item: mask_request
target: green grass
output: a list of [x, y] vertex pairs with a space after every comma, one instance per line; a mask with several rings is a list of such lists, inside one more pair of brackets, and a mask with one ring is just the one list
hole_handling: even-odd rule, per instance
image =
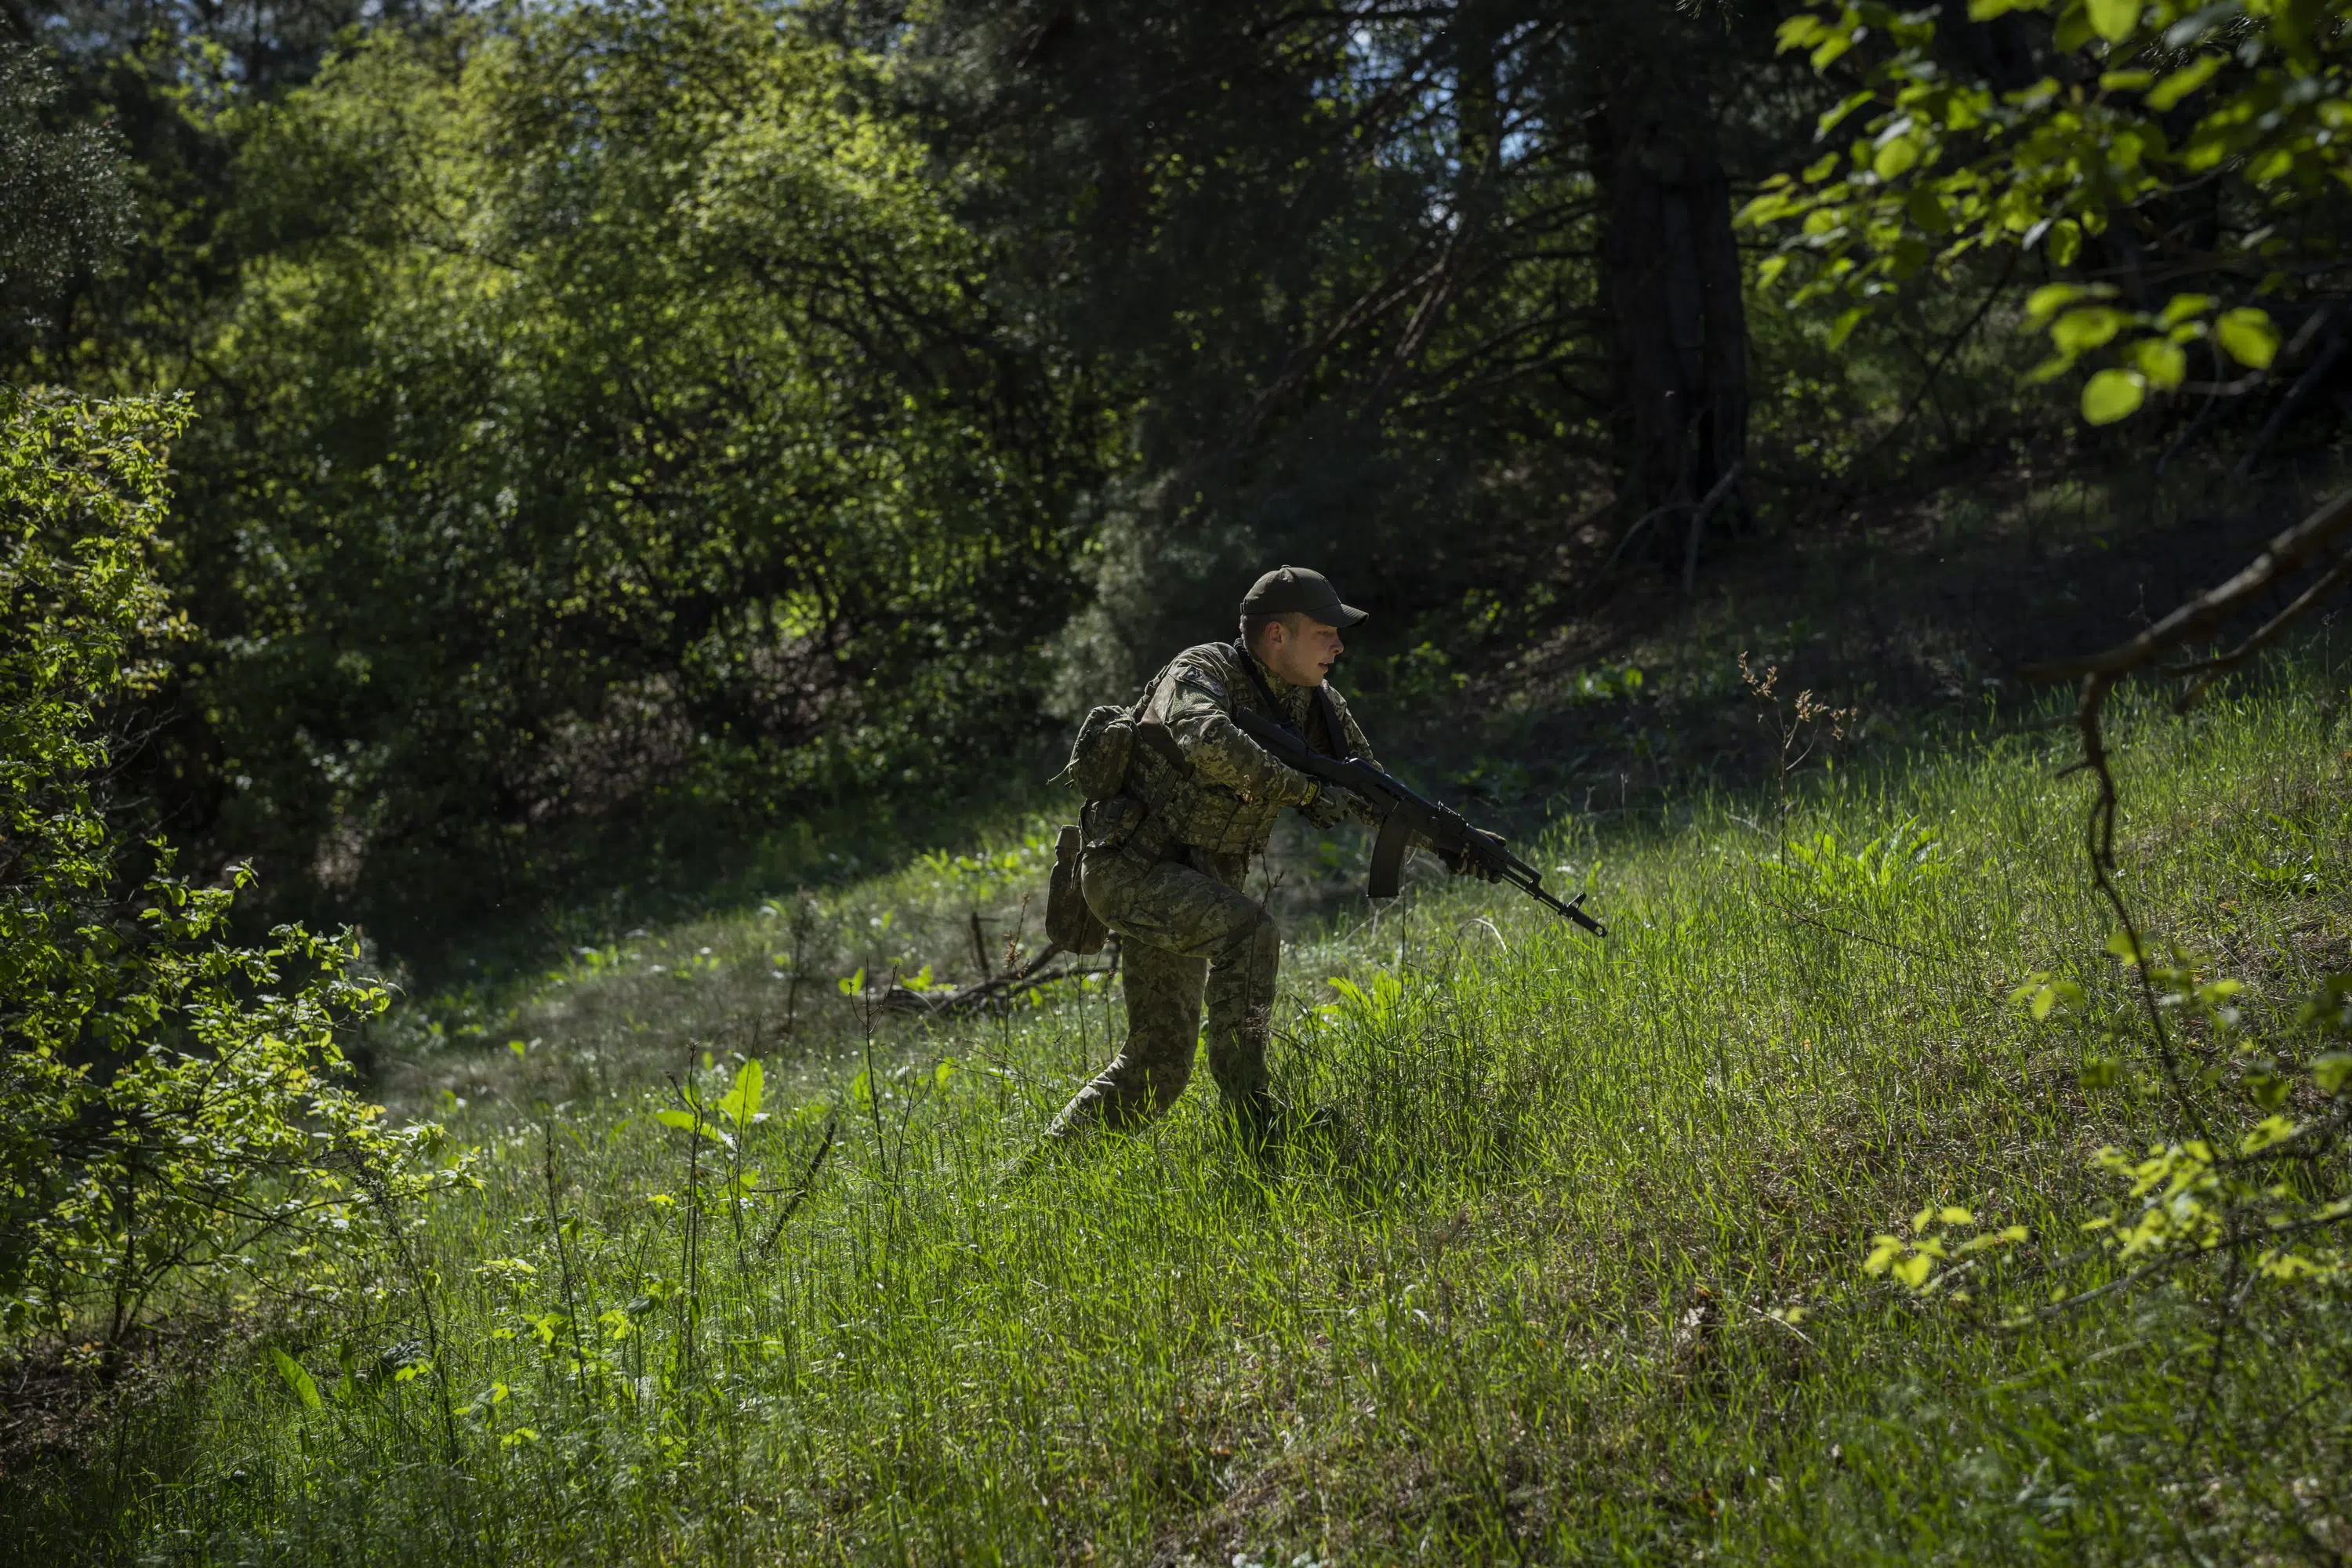
[[[1763, 1561], [2288, 1561], [2352, 1550], [2352, 1334], [2330, 1292], [2257, 1293], [2215, 1356], [2200, 1274], [2013, 1332], [1862, 1275], [1871, 1239], [1928, 1203], [1960, 1203], [2059, 1253], [2109, 1186], [2086, 1163], [2098, 1145], [2163, 1132], [2158, 1100], [2077, 1081], [2087, 1034], [2020, 1017], [2009, 993], [2036, 969], [2122, 994], [2078, 845], [2086, 784], [2059, 775], [2071, 738], [2050, 722], [1944, 752], [1814, 776], [1788, 824], [1822, 866], [1779, 872], [1769, 805], [1714, 798], [1544, 844], [1615, 928], [1598, 943], [1501, 889], [1422, 884], [1377, 918], [1359, 900], [1295, 928], [1277, 1033], [1280, 1083], [1328, 1128], [1258, 1157], [1225, 1131], [1205, 1079], [1151, 1131], [999, 1177], [1118, 1036], [1116, 988], [1072, 981], [1006, 1013], [948, 1027], [867, 1018], [835, 983], [855, 968], [970, 972], [971, 913], [1002, 942], [1045, 865], [1039, 826], [840, 892], [581, 953], [486, 1041], [393, 1041], [412, 1104], [441, 1104], [482, 1183], [413, 1216], [397, 1247], [355, 1237], [372, 1287], [345, 1302], [290, 1312], [256, 1302], [196, 1369], [125, 1399], [83, 1456], [7, 1477], [0, 1517], [34, 1555], [170, 1563]], [[2246, 980], [2256, 1016], [2344, 967], [2352, 807], [2333, 709], [2291, 673], [2179, 721], [2138, 710], [2121, 721], [2126, 889], [2147, 921]], [[716, 1189], [727, 1152], [653, 1121], [682, 1072], [714, 1100], [746, 1055], [763, 1060], [771, 1116], [742, 1141], [757, 1194], [738, 1206]], [[1297, 845], [1286, 895], [1311, 911], [1339, 872]], [[771, 1254], [765, 1238], [837, 1111], [835, 1142]], [[1889, 860], [1853, 851], [1906, 822], [1933, 847]], [[310, 1409], [267, 1352], [295, 1355], [320, 1392]]]

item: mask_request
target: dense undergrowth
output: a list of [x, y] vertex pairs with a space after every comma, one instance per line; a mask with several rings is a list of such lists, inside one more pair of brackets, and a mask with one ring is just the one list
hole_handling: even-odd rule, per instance
[[[1873, 1238], [1935, 1205], [2029, 1229], [2026, 1260], [2064, 1258], [2116, 1189], [2093, 1152], [2172, 1131], [2134, 1072], [2083, 1072], [2106, 1041], [2011, 1001], [2035, 971], [2124, 995], [2079, 845], [2085, 792], [2063, 723], [2030, 717], [1937, 752], [1813, 773], [1791, 800], [1707, 797], [1596, 829], [1562, 823], [1541, 848], [1614, 922], [1603, 943], [1486, 888], [1423, 882], [1378, 915], [1360, 902], [1293, 929], [1277, 1044], [1280, 1082], [1318, 1127], [1264, 1154], [1239, 1146], [1202, 1083], [1163, 1125], [1008, 1178], [1004, 1168], [1118, 1037], [1116, 981], [1082, 976], [961, 1023], [877, 1011], [860, 978], [961, 979], [1035, 947], [1045, 840], [1034, 830], [834, 892], [580, 952], [485, 1044], [389, 1037], [378, 1047], [394, 1092], [446, 1118], [480, 1180], [352, 1243], [377, 1274], [362, 1297], [290, 1314], [226, 1306], [245, 1330], [114, 1405], [87, 1444], [10, 1474], [0, 1514], [30, 1557], [157, 1562], [1050, 1561], [2328, 1561], [2352, 1548], [2352, 1325], [2330, 1287], [2252, 1289], [2217, 1345], [2213, 1277], [2192, 1269], [2014, 1331], [1984, 1306], [2042, 1300], [2053, 1276], [2021, 1274], [1973, 1310], [1924, 1302], [1861, 1269]], [[2347, 764], [2330, 676], [2303, 665], [2179, 720], [2149, 708], [2118, 721], [2124, 888], [2145, 925], [2243, 982], [2247, 1015], [2279, 1014], [2346, 963]], [[1284, 858], [1297, 881], [1344, 874], [1311, 844]], [[2203, 1113], [2231, 1128], [2263, 1114], [2215, 1087]]]

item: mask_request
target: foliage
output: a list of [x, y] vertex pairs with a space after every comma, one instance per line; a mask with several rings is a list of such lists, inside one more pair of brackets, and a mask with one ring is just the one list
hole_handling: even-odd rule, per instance
[[118, 1339], [154, 1298], [237, 1279], [248, 1288], [331, 1294], [351, 1282], [343, 1244], [362, 1166], [380, 1186], [409, 1183], [430, 1129], [392, 1130], [352, 1091], [336, 1033], [385, 1005], [382, 985], [349, 975], [357, 943], [281, 926], [262, 948], [230, 947], [220, 939], [245, 870], [228, 886], [192, 887], [159, 842], [143, 874], [106, 796], [128, 704], [158, 684], [157, 646], [184, 630], [160, 589], [152, 560], [164, 500], [163, 447], [187, 423], [185, 403], [103, 402], [7, 392], [0, 400], [0, 1324], [7, 1334], [90, 1325]]
[[[894, 91], [964, 181], [964, 207], [997, 258], [990, 286], [1036, 321], [1125, 422], [1116, 466], [1096, 490], [1093, 602], [1068, 636], [1058, 709], [1074, 716], [1232, 616], [1234, 587], [1281, 559], [1321, 561], [1374, 614], [1364, 642], [1401, 656], [1467, 593], [1524, 609], [1594, 550], [1578, 531], [1642, 488], [1625, 470], [1632, 423], [1621, 325], [1664, 313], [1612, 310], [1608, 288], [1672, 269], [1612, 214], [1616, 191], [1654, 165], [1675, 170], [1685, 217], [1728, 214], [1722, 180], [1759, 177], [1808, 119], [1818, 89], [1775, 66], [1755, 14], [1738, 6], [1699, 17], [1661, 0], [1543, 6], [1500, 0], [1200, 9], [1129, 0], [1047, 16], [988, 3], [926, 5], [904, 30], [894, 7], [837, 6], [900, 40]], [[1624, 123], [1661, 101], [1692, 144], [1671, 153], [1629, 148]], [[1467, 658], [1509, 624], [1445, 651]]]
[[[2065, 1311], [2119, 1289], [2142, 1289], [2159, 1277], [2204, 1264], [2230, 1270], [2233, 1311], [2255, 1281], [2307, 1288], [2332, 1285], [2352, 1273], [2345, 1235], [2352, 1216], [2352, 1187], [2345, 1170], [2346, 1080], [2352, 1076], [2352, 1054], [2334, 1046], [2352, 1031], [2352, 975], [2329, 974], [2300, 1003], [2250, 1022], [2241, 1006], [2248, 987], [2238, 978], [2211, 978], [2175, 944], [2147, 944], [2127, 931], [2109, 942], [2108, 953], [2139, 980], [2135, 993], [2101, 1006], [2078, 982], [2040, 971], [2010, 998], [2038, 1023], [2087, 1032], [2080, 1081], [2089, 1090], [2127, 1089], [2186, 1125], [2184, 1131], [2137, 1148], [2105, 1144], [2091, 1159], [2113, 1184], [2115, 1195], [2081, 1226], [2096, 1243], [2089, 1253], [2045, 1255], [2023, 1277], [2049, 1292], [2047, 1302], [2020, 1307], [2012, 1286], [2007, 1310], [2023, 1316]], [[1924, 1295], [1970, 1296], [1953, 1285], [1980, 1265], [1948, 1266], [1980, 1250], [2026, 1242], [2027, 1227], [2014, 1225], [1958, 1239], [1952, 1228], [1975, 1224], [1964, 1210], [1924, 1211], [1913, 1228], [1923, 1239], [1881, 1237], [1865, 1267]], [[2253, 1111], [2234, 1128], [2209, 1097], [2222, 1089]], [[2067, 1279], [2093, 1258], [2104, 1266], [2094, 1284], [2075, 1287]]]
[[[1963, 259], [1986, 253], [2040, 259], [2048, 272], [2027, 303], [2026, 327], [2047, 331], [2053, 352], [2029, 377], [2047, 381], [2089, 359], [2103, 365], [2083, 385], [2081, 411], [2092, 425], [2114, 423], [2139, 409], [2150, 391], [2224, 390], [2233, 365], [2262, 372], [2280, 351], [2273, 314], [2294, 308], [2317, 330], [2313, 308], [2335, 295], [2349, 167], [2341, 139], [2352, 118], [2345, 69], [2352, 9], [2333, 0], [2251, 0], [2203, 5], [2130, 0], [1970, 0], [1972, 22], [2047, 13], [2051, 28], [2032, 79], [2000, 83], [1958, 70], [1937, 12], [1828, 3], [1780, 25], [1781, 49], [1804, 49], [1823, 71], [1864, 46], [1875, 55], [1856, 89], [1820, 118], [1818, 138], [1832, 146], [1799, 175], [1776, 174], [1741, 214], [1743, 223], [1782, 231], [1778, 251], [1759, 275], [1767, 285], [1801, 261], [1793, 300], [1834, 300], [1841, 307], [1835, 339], [1913, 281], [1948, 280]], [[2189, 276], [2214, 291], [2158, 292], [2160, 283]], [[2190, 382], [2190, 348], [2200, 347], [2210, 380]], [[2105, 276], [2047, 277], [2077, 267]]]
[[52, 122], [62, 87], [56, 73], [31, 47], [0, 40], [0, 352], [5, 352], [19, 334], [37, 330], [73, 275], [107, 264], [129, 236], [131, 213], [123, 161], [115, 140], [98, 125]]
[[988, 317], [976, 278], [981, 257], [927, 179], [919, 146], [848, 97], [866, 65], [754, 4], [708, 3], [515, 13], [426, 37], [381, 31], [287, 96], [224, 111], [240, 163], [224, 246], [245, 260], [195, 348], [199, 403], [226, 415], [200, 426], [184, 461], [184, 595], [205, 606], [204, 640], [177, 697], [186, 711], [157, 768], [216, 844], [257, 854], [289, 901], [355, 909], [409, 952], [428, 952], [449, 919], [539, 897], [555, 876], [754, 835], [779, 807], [875, 783], [950, 795], [942, 751], [1026, 733], [1041, 642], [1072, 603], [1055, 395]]

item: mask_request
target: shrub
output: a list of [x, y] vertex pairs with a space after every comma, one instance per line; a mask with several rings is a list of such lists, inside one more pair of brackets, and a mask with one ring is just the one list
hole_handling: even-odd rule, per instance
[[152, 566], [155, 531], [165, 508], [164, 447], [187, 423], [185, 404], [0, 392], [0, 1322], [9, 1336], [102, 1324], [110, 1342], [170, 1294], [238, 1279], [248, 1290], [333, 1290], [352, 1193], [413, 1184], [430, 1128], [394, 1131], [352, 1089], [335, 1033], [387, 1004], [383, 985], [351, 975], [357, 939], [280, 927], [257, 949], [225, 942], [226, 921], [251, 870], [234, 867], [222, 886], [192, 886], [161, 839], [140, 843], [107, 798], [126, 715], [162, 674], [155, 656], [177, 630]]

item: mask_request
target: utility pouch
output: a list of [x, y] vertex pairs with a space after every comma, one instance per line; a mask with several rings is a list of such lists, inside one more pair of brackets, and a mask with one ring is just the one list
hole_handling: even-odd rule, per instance
[[1056, 847], [1056, 860], [1051, 875], [1045, 921], [1048, 941], [1072, 953], [1093, 954], [1102, 949], [1108, 934], [1107, 927], [1085, 901], [1080, 881], [1080, 858], [1084, 846], [1084, 835], [1077, 825], [1065, 825], [1059, 831]]
[[1150, 813], [1141, 801], [1131, 795], [1121, 794], [1098, 801], [1089, 802], [1082, 811], [1083, 843], [1089, 849], [1118, 849], [1128, 846]]
[[1134, 710], [1125, 707], [1104, 705], [1090, 710], [1080, 726], [1069, 757], [1068, 774], [1085, 800], [1094, 802], [1117, 795], [1126, 784], [1135, 735]]

